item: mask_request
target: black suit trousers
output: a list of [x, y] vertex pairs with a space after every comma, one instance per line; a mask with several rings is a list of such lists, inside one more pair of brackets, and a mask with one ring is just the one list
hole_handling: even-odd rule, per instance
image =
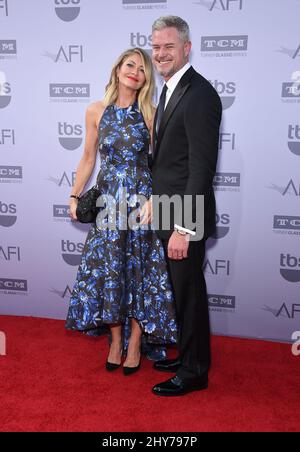
[[181, 366], [176, 374], [182, 378], [187, 378], [202, 377], [208, 374], [211, 359], [210, 354], [210, 330], [208, 304], [206, 284], [202, 268], [205, 255], [205, 239], [198, 241], [190, 241], [188, 251], [188, 257], [182, 260], [168, 259], [167, 252], [168, 240], [163, 240], [163, 244], [167, 260], [168, 268], [174, 293], [178, 326], [178, 349]]

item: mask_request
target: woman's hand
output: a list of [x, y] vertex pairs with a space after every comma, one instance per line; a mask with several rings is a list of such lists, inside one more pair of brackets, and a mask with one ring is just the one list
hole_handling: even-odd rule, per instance
[[143, 206], [140, 213], [140, 224], [142, 225], [147, 224], [151, 224], [153, 219], [153, 213], [152, 202], [151, 197]]
[[77, 220], [76, 209], [77, 209], [78, 201], [77, 199], [73, 198], [70, 199], [69, 207], [70, 215], [71, 219], [76, 220]]

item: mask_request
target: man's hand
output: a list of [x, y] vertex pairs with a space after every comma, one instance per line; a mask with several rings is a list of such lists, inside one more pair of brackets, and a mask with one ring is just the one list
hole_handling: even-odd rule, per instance
[[153, 218], [153, 214], [152, 199], [150, 198], [143, 206], [140, 213], [140, 224], [142, 225], [152, 223]]
[[170, 259], [181, 260], [188, 257], [189, 238], [189, 234], [183, 235], [179, 234], [178, 232], [174, 231], [171, 236], [168, 243], [168, 256]]

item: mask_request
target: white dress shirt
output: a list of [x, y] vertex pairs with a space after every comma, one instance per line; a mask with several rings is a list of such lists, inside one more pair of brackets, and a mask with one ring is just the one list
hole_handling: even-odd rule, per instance
[[188, 62], [178, 71], [166, 82], [167, 87], [165, 107], [164, 107], [165, 109], [167, 105], [171, 96], [173, 93], [180, 80], [184, 74], [191, 66], [192, 65]]

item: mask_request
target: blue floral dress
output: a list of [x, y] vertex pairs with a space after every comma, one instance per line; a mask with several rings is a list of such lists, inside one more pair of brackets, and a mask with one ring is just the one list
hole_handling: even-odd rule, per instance
[[[85, 332], [90, 335], [98, 335], [107, 329], [108, 324], [122, 324], [124, 346], [126, 350], [130, 333], [130, 318], [136, 318], [149, 342], [156, 344], [175, 343], [177, 332], [175, 317], [175, 306], [162, 243], [151, 226], [140, 228], [115, 228], [115, 230], [101, 228], [101, 222], [97, 220], [91, 226], [87, 236], [70, 301], [66, 324], [66, 328]], [[151, 175], [148, 165], [149, 132], [136, 102], [131, 106], [125, 109], [112, 104], [105, 109], [99, 125], [99, 135], [100, 169], [97, 179], [97, 184], [101, 194], [113, 196], [117, 203], [121, 195], [126, 190], [128, 201], [126, 207], [127, 219], [139, 204], [135, 200], [136, 195], [144, 195], [148, 200], [151, 195]]]

